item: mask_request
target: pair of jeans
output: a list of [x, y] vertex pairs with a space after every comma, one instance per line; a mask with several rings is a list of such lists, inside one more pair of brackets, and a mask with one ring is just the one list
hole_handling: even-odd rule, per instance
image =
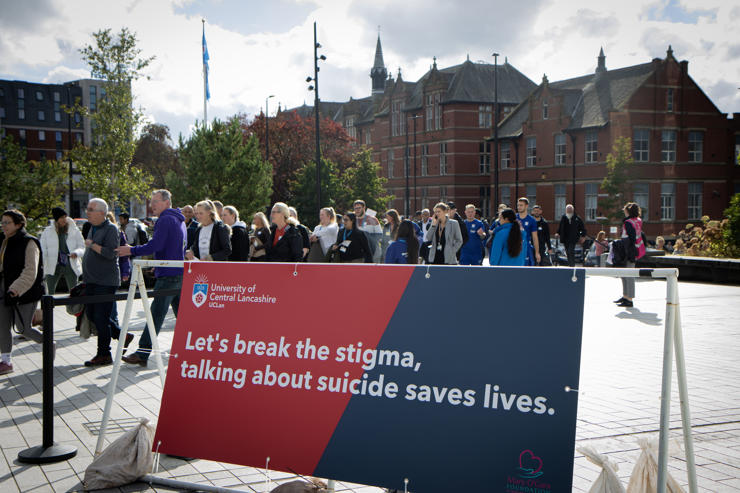
[[[150, 308], [156, 334], [159, 334], [168, 310], [171, 306], [176, 317], [180, 299], [179, 294], [174, 296], [159, 296], [154, 298], [151, 304]], [[175, 289], [180, 290], [182, 285], [182, 275], [176, 276], [164, 276], [156, 279], [154, 287], [154, 291]], [[136, 353], [142, 360], [147, 361], [152, 349], [152, 342], [149, 333], [148, 326], [145, 326], [144, 331], [139, 340], [139, 347]]]
[[56, 289], [58, 282], [62, 276], [65, 278], [68, 292], [77, 284], [78, 277], [68, 263], [67, 265], [57, 264], [54, 274], [45, 276], [45, 281], [49, 295], [55, 294]]
[[[86, 305], [87, 316], [90, 321], [94, 323], [98, 336], [97, 356], [110, 356], [110, 344], [112, 338], [118, 339], [120, 333], [120, 329], [118, 325], [111, 317], [113, 308], [115, 301], [107, 301]], [[87, 283], [85, 290], [86, 296], [103, 295], [111, 295], [116, 293], [117, 286], [106, 286], [97, 284]]]

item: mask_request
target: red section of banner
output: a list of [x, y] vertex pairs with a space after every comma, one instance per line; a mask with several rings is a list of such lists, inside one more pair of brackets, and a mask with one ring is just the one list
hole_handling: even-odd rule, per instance
[[[186, 265], [178, 316], [154, 445], [163, 453], [262, 467], [270, 456], [270, 469], [312, 474], [350, 399], [351, 393], [316, 390], [318, 376], [359, 379], [363, 373], [362, 364], [346, 362], [350, 347], [365, 349], [376, 347], [409, 281], [414, 268], [405, 266], [230, 263], [194, 262]], [[345, 361], [335, 361], [339, 347], [345, 348]], [[259, 374], [263, 383], [253, 383]]]

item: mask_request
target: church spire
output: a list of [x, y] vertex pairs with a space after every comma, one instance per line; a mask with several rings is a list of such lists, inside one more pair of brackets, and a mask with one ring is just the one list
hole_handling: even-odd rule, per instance
[[599, 54], [598, 59], [597, 57], [598, 62], [596, 70], [596, 73], [601, 73], [606, 71], [605, 61], [605, 57], [604, 52], [602, 47]]
[[372, 80], [372, 94], [383, 94], [385, 87], [385, 83], [388, 73], [384, 65], [382, 49], [380, 37], [378, 33], [374, 63], [370, 73], [370, 76]]

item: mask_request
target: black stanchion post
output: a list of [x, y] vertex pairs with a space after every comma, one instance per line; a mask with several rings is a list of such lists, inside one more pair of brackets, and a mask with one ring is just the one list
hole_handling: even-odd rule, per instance
[[23, 450], [17, 455], [20, 462], [37, 464], [58, 462], [74, 457], [77, 453], [77, 448], [73, 446], [55, 444], [53, 438], [54, 399], [53, 392], [54, 387], [53, 376], [54, 362], [53, 319], [54, 297], [50, 295], [44, 295], [41, 301], [43, 316], [43, 336], [42, 359], [43, 363], [42, 392], [42, 418], [43, 436], [42, 445]]

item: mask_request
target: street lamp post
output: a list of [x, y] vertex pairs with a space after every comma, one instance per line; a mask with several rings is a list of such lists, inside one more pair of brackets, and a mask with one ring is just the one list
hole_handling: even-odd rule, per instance
[[418, 210], [417, 205], [417, 198], [418, 194], [417, 185], [417, 139], [416, 120], [422, 116], [415, 114], [412, 116], [413, 124], [413, 141], [414, 155], [413, 174], [414, 178], [413, 182], [414, 194], [414, 201], [413, 199], [414, 206], [413, 208], [414, 212]]
[[[68, 131], [68, 150], [69, 172], [69, 207], [68, 212], [74, 215], [73, 208], [73, 195], [74, 191], [73, 176], [73, 166], [71, 154], [72, 146], [71, 121], [72, 116], [68, 111], [67, 115]], [[71, 109], [72, 106], [70, 86], [67, 86], [67, 103]]]
[[318, 206], [322, 207], [321, 190], [321, 164], [320, 141], [319, 93], [318, 80], [318, 73], [319, 69], [318, 64], [318, 60], [325, 61], [327, 56], [321, 55], [319, 56], [317, 50], [322, 46], [317, 40], [317, 31], [316, 22], [314, 22], [314, 74], [313, 78], [307, 77], [306, 82], [312, 82], [315, 84], [308, 87], [309, 91], [313, 90], [315, 97], [314, 102], [316, 150], [315, 151], [316, 173], [317, 199]]
[[498, 53], [493, 53], [494, 61], [494, 141], [494, 185], [495, 189], [494, 193], [495, 201], [498, 207], [499, 199], [499, 153], [498, 130], [498, 102], [497, 79], [497, 61]]
[[265, 101], [265, 161], [269, 162], [269, 114], [268, 105], [269, 99], [274, 97], [274, 95], [269, 95]]
[[406, 119], [405, 126], [405, 158], [404, 162], [405, 174], [405, 209], [404, 214], [407, 218], [409, 217], [410, 201], [409, 178], [409, 146], [408, 123], [408, 115], [403, 115]]

